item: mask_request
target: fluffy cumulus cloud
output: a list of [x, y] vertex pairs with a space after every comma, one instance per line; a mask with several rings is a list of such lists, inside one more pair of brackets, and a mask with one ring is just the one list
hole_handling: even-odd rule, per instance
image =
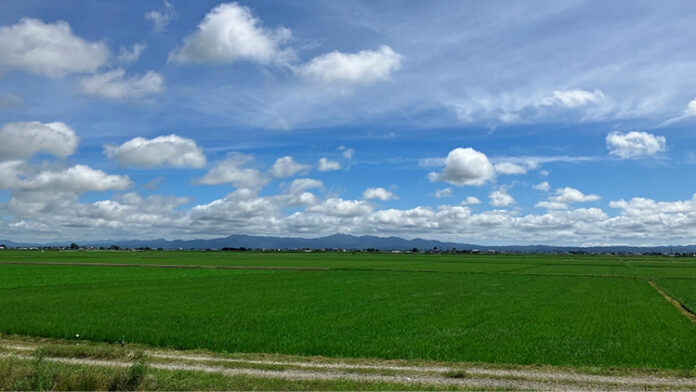
[[197, 145], [193, 140], [181, 137], [172, 133], [171, 135], [161, 136], [152, 139], [148, 139], [141, 137], [137, 137], [117, 146], [111, 145], [104, 146], [104, 152], [109, 158], [117, 161], [121, 166], [136, 167], [143, 167], [145, 168], [163, 166], [180, 167], [190, 167], [199, 168], [204, 166], [206, 162], [206, 158], [202, 148]]
[[627, 133], [615, 132], [609, 133], [606, 137], [606, 144], [611, 154], [623, 159], [641, 158], [655, 155], [666, 150], [666, 138], [663, 136], [658, 136], [645, 132], [632, 131]]
[[684, 110], [684, 116], [688, 117], [692, 117], [696, 116], [696, 98], [695, 98], [688, 103], [686, 108]]
[[371, 200], [376, 199], [383, 201], [387, 201], [393, 199], [398, 199], [398, 196], [389, 191], [384, 188], [380, 187], [370, 188], [366, 189], [363, 193], [363, 198], [367, 200]]
[[19, 183], [18, 189], [26, 191], [37, 191], [62, 192], [82, 193], [90, 191], [124, 190], [133, 185], [128, 176], [110, 175], [100, 170], [96, 170], [84, 165], [76, 165], [65, 170], [59, 171], [48, 171], [42, 172], [28, 179], [24, 180]]
[[516, 203], [515, 199], [508, 193], [506, 189], [497, 189], [499, 190], [492, 191], [489, 195], [489, 202], [492, 206], [499, 207], [504, 207]]
[[[600, 199], [600, 196], [592, 194], [585, 194], [579, 190], [571, 187], [566, 187], [557, 189], [554, 195], [548, 198], [548, 200], [537, 203], [536, 207], [546, 208], [552, 210], [565, 209], [569, 208], [569, 204], [576, 203], [596, 201]], [[545, 184], [543, 183], [538, 185]]]
[[15, 69], [33, 74], [51, 77], [61, 77], [69, 73], [82, 72], [93, 72], [106, 63], [110, 56], [110, 52], [107, 46], [101, 42], [89, 42], [79, 37], [74, 35], [68, 23], [61, 21], [53, 23], [45, 23], [39, 19], [25, 18], [16, 24], [0, 27], [0, 69]]
[[165, 0], [163, 6], [162, 10], [151, 10], [145, 13], [145, 19], [153, 23], [153, 27], [154, 31], [159, 32], [164, 31], [170, 22], [176, 17], [176, 13], [175, 8], [169, 1]]
[[457, 148], [450, 152], [444, 162], [445, 166], [444, 170], [440, 172], [433, 172], [429, 173], [429, 178], [431, 182], [441, 181], [460, 186], [468, 185], [479, 186], [493, 179], [495, 174], [495, 169], [488, 159], [486, 155], [471, 148]]
[[402, 56], [392, 50], [389, 46], [384, 45], [376, 50], [365, 50], [355, 53], [344, 53], [335, 51], [318, 56], [300, 67], [298, 72], [306, 78], [322, 83], [343, 83], [368, 84], [387, 79], [391, 73], [401, 67]]
[[126, 77], [124, 69], [117, 69], [107, 72], [94, 74], [81, 80], [80, 84], [83, 93], [105, 99], [117, 100], [132, 99], [137, 99], [148, 95], [160, 93], [164, 90], [164, 79], [158, 72], [149, 71], [140, 76]]
[[38, 122], [17, 122], [5, 124], [0, 130], [0, 160], [26, 159], [39, 152], [47, 153], [62, 158], [71, 155], [77, 147], [79, 140], [73, 129], [61, 122], [44, 123]]
[[550, 184], [546, 181], [544, 181], [540, 183], [533, 186], [533, 189], [538, 190], [544, 192], [548, 192], [551, 188]]
[[239, 61], [249, 61], [264, 65], [277, 64], [284, 64], [294, 58], [294, 52], [290, 49], [282, 47], [283, 43], [289, 39], [291, 35], [290, 30], [281, 27], [274, 30], [269, 30], [263, 27], [260, 20], [254, 16], [249, 8], [235, 3], [225, 3], [219, 5], [209, 12], [198, 26], [198, 30], [184, 38], [182, 46], [171, 52], [169, 57], [171, 61], [181, 62], [223, 64]]
[[463, 205], [476, 205], [481, 204], [481, 201], [477, 198], [473, 196], [468, 196], [460, 203]]
[[569, 187], [564, 187], [556, 190], [556, 195], [551, 197], [550, 200], [557, 202], [564, 203], [569, 203], [588, 202], [600, 200], [600, 196], [592, 194], [587, 195], [577, 189]]
[[245, 189], [259, 189], [269, 182], [270, 180], [266, 174], [256, 169], [243, 167], [254, 159], [251, 156], [237, 153], [230, 153], [226, 159], [219, 162], [202, 177], [196, 183], [207, 185], [216, 185], [230, 183], [238, 188]]
[[339, 162], [330, 160], [324, 157], [323, 157], [319, 159], [317, 169], [318, 170], [322, 172], [333, 171], [342, 169], [341, 168], [341, 166]]
[[269, 174], [273, 177], [277, 178], [290, 177], [302, 172], [309, 170], [309, 165], [301, 164], [295, 161], [292, 156], [285, 156], [277, 159], [269, 171]]

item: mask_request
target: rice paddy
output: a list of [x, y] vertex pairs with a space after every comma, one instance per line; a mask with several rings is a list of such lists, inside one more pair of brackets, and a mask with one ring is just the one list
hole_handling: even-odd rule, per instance
[[[562, 366], [679, 369], [693, 369], [696, 364], [696, 326], [648, 283], [651, 279], [688, 309], [696, 310], [696, 263], [689, 258], [544, 255], [454, 255], [345, 253], [119, 252], [80, 251], [76, 252], [0, 251], [0, 333], [35, 336], [113, 342], [122, 340], [167, 348], [335, 357], [482, 362], [502, 364], [536, 364]], [[215, 268], [161, 268], [165, 266], [203, 266]], [[67, 263], [92, 265], [56, 265], [39, 263]], [[302, 270], [264, 269], [258, 268], [306, 268]], [[126, 267], [103, 264], [140, 265]]]

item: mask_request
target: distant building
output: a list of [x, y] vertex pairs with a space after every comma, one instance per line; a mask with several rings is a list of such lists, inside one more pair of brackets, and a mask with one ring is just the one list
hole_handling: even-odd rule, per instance
[[6, 249], [6, 246], [4, 244], [0, 244], [0, 250], [2, 250]]

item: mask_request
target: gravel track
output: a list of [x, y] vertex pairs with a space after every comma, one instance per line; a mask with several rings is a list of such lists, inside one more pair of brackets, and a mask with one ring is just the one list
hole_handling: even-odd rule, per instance
[[[455, 386], [477, 389], [552, 390], [643, 390], [647, 389], [696, 390], [696, 378], [653, 376], [647, 374], [625, 375], [593, 375], [561, 370], [487, 368], [478, 366], [411, 366], [377, 362], [364, 364], [335, 361], [330, 362], [267, 360], [219, 357], [211, 355], [190, 354], [176, 351], [151, 350], [146, 352], [150, 368], [174, 371], [196, 371], [234, 376], [245, 376], [294, 380], [347, 380], [363, 382], [380, 382], [413, 385]], [[127, 367], [132, 365], [131, 361], [103, 359], [51, 357], [47, 356], [45, 360], [59, 363], [98, 366]], [[0, 347], [11, 350], [20, 351], [20, 353], [1, 353], [0, 357], [13, 357], [32, 360], [32, 355], [24, 354], [37, 349], [37, 344], [0, 343]], [[294, 369], [261, 369], [252, 367], [261, 365], [288, 366]], [[378, 374], [382, 372], [400, 372], [397, 374]], [[233, 362], [234, 367], [219, 365]], [[369, 369], [370, 373], [358, 372]], [[213, 361], [218, 364], [205, 365]], [[450, 376], [458, 372], [459, 377]]]

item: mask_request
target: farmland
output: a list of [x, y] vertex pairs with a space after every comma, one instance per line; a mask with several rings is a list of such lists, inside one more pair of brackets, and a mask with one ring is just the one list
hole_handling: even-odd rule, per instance
[[373, 358], [385, 360], [425, 360], [452, 362], [609, 368], [693, 369], [696, 364], [696, 326], [650, 285], [651, 281], [693, 312], [696, 308], [696, 263], [689, 258], [545, 255], [454, 255], [335, 253], [131, 252], [70, 252], [0, 251], [0, 333], [53, 338], [108, 342], [125, 341], [157, 347], [179, 349], [205, 349], [214, 352], [263, 353], [340, 358]]

